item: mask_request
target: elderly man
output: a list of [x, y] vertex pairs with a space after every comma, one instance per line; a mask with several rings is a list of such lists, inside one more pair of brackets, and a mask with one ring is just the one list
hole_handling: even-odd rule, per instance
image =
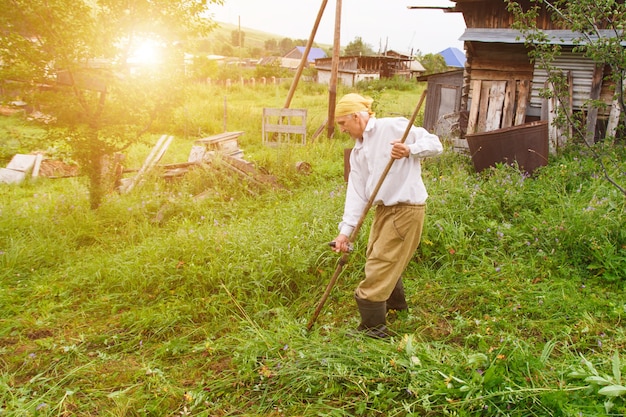
[[408, 310], [401, 276], [413, 255], [420, 241], [426, 206], [427, 192], [421, 176], [421, 159], [442, 153], [443, 148], [439, 138], [420, 127], [412, 126], [404, 143], [401, 139], [409, 122], [406, 118], [398, 117], [377, 119], [372, 111], [372, 99], [356, 94], [347, 94], [338, 101], [335, 113], [336, 121], [342, 132], [346, 132], [356, 141], [350, 156], [350, 169], [343, 217], [339, 227], [339, 234], [334, 240], [333, 251], [346, 252], [350, 250], [350, 236], [362, 215], [372, 193], [391, 158], [395, 160], [373, 202], [375, 212], [368, 240], [364, 277], [355, 290], [355, 299], [361, 318], [358, 330], [373, 338], [383, 338], [389, 335], [386, 323], [387, 310]]

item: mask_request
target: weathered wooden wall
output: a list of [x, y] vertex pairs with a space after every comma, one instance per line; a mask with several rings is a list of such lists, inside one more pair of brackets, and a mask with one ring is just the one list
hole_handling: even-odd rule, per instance
[[[455, 10], [462, 11], [467, 28], [510, 28], [513, 22], [513, 15], [507, 11], [507, 4], [502, 0], [457, 0]], [[544, 7], [540, 12], [537, 18], [537, 24], [539, 28], [548, 29], [561, 29], [560, 27], [556, 27], [550, 18]], [[518, 0], [523, 9], [526, 10], [537, 3], [532, 3], [528, 0]]]

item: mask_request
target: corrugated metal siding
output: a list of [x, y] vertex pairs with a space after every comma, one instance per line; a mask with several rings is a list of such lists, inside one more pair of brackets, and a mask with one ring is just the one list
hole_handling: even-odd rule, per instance
[[[581, 109], [584, 105], [585, 101], [589, 99], [590, 95], [593, 74], [595, 67], [594, 61], [579, 54], [569, 53], [563, 52], [555, 61], [552, 66], [560, 69], [565, 72], [572, 71], [573, 79], [573, 103], [574, 109]], [[546, 69], [541, 68], [535, 62], [534, 74], [532, 82], [532, 87], [530, 107], [541, 108], [543, 99], [539, 94], [544, 87], [548, 76]]]

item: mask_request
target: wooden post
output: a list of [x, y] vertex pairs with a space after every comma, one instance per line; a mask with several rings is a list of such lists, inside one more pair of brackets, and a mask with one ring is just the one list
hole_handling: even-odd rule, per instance
[[227, 98], [228, 97], [224, 96], [223, 113], [223, 126], [224, 132], [227, 132]]
[[290, 88], [286, 102], [283, 108], [289, 108], [294, 95], [300, 78], [304, 68], [308, 62], [308, 55], [312, 46], [317, 30], [327, 4], [328, 0], [323, 0], [322, 4], [319, 11], [315, 22], [304, 51], [303, 56], [299, 65], [293, 81]]
[[341, 13], [342, 4], [342, 0], [336, 0], [335, 31], [334, 35], [333, 52], [331, 68], [331, 75], [329, 85], [329, 95], [328, 118], [328, 137], [332, 138], [334, 134], [334, 126], [335, 122], [334, 115], [336, 104], [337, 75], [339, 66], [340, 46]]

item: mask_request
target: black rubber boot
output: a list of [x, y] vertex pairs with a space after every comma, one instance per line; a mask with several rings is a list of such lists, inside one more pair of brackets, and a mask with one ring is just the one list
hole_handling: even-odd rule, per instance
[[398, 312], [404, 311], [408, 311], [408, 305], [406, 301], [404, 288], [402, 278], [399, 278], [398, 282], [397, 282], [395, 287], [390, 296], [386, 302], [386, 311], [394, 310]]
[[358, 331], [363, 332], [366, 336], [378, 339], [385, 338], [389, 336], [386, 324], [386, 301], [376, 302], [360, 299], [355, 294], [355, 298], [361, 317], [361, 322], [357, 329]]

